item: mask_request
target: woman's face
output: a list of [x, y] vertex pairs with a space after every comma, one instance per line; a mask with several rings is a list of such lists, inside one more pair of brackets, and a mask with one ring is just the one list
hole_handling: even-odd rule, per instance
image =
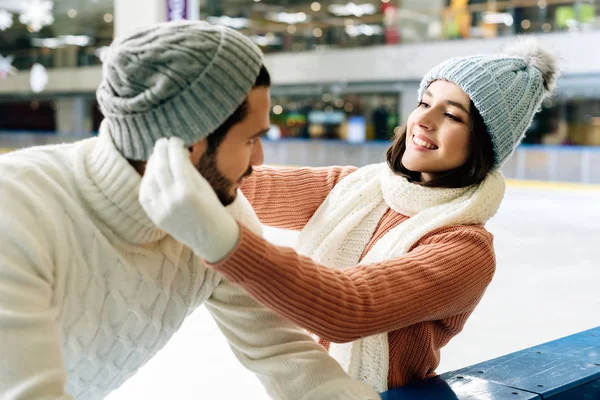
[[421, 102], [410, 115], [407, 122], [406, 147], [401, 163], [409, 170], [421, 173], [421, 181], [426, 182], [432, 179], [436, 174], [448, 171], [462, 166], [468, 159], [470, 152], [470, 99], [462, 89], [453, 83], [442, 80], [433, 81], [424, 94]]

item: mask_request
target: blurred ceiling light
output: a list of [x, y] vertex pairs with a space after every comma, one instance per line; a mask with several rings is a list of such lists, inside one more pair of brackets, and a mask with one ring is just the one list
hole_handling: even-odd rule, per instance
[[381, 35], [383, 34], [383, 30], [381, 26], [377, 25], [372, 25], [363, 24], [359, 25], [346, 26], [346, 33], [351, 37], [356, 37], [362, 35], [368, 36]]
[[91, 36], [83, 35], [63, 35], [56, 38], [32, 38], [31, 41], [32, 46], [36, 47], [55, 48], [63, 47], [69, 45], [84, 47], [90, 44], [92, 40]]
[[346, 103], [344, 107], [344, 110], [347, 112], [352, 112], [354, 108], [352, 103]]
[[281, 12], [279, 13], [270, 12], [265, 15], [266, 19], [277, 22], [285, 23], [290, 24], [294, 24], [304, 22], [307, 20], [307, 16], [304, 12], [294, 13]]
[[226, 16], [214, 17], [216, 16], [211, 16], [207, 18], [210, 23], [218, 25], [222, 25], [230, 27], [236, 29], [240, 29], [245, 28], [249, 26], [249, 19], [244, 17], [234, 18]]
[[8, 10], [0, 9], [0, 30], [3, 31], [9, 28], [13, 25], [13, 16], [10, 12], [6, 11]]
[[542, 30], [545, 32], [550, 32], [551, 30], [551, 24], [549, 23], [544, 23], [542, 26]]
[[63, 42], [57, 38], [48, 38], [42, 39], [38, 38], [34, 38], [31, 40], [31, 44], [35, 47], [57, 48], [65, 46]]
[[381, 0], [381, 2], [386, 4], [390, 3], [390, 0]]
[[514, 22], [512, 15], [508, 13], [486, 12], [483, 16], [483, 22], [487, 24], [504, 24], [507, 26], [512, 26]]
[[296, 26], [294, 25], [289, 25], [287, 28], [287, 32], [290, 34], [295, 34], [297, 30]]
[[538, 3], [537, 2], [539, 8], [542, 9], [546, 8], [547, 4], [547, 1], [545, 0], [539, 0]]
[[29, 0], [24, 2], [23, 2], [19, 19], [21, 23], [28, 26], [34, 33], [40, 30], [45, 26], [51, 25], [54, 21], [52, 11], [54, 4], [51, 0]]
[[360, 5], [351, 2], [345, 5], [341, 4], [333, 4], [328, 7], [328, 10], [333, 14], [337, 16], [349, 16], [353, 15], [357, 17], [360, 17], [364, 15], [374, 15], [377, 11], [375, 6], [369, 3]]
[[262, 47], [274, 45], [278, 45], [282, 44], [282, 39], [273, 35], [272, 37], [271, 37], [255, 35], [250, 37], [252, 41], [254, 41], [257, 45]]
[[42, 92], [46, 87], [49, 81], [49, 77], [48, 73], [46, 69], [43, 65], [37, 63], [32, 66], [30, 74], [30, 86], [33, 92], [36, 93]]
[[109, 13], [106, 13], [103, 18], [106, 23], [111, 23], [113, 20], [113, 15]]
[[275, 105], [273, 108], [273, 113], [277, 115], [280, 115], [283, 111], [283, 110], [282, 106], [278, 105]]
[[321, 4], [317, 2], [313, 2], [311, 5], [311, 10], [315, 12], [317, 12], [321, 10]]
[[76, 10], [74, 9], [69, 9], [67, 12], [68, 17], [74, 19], [72, 18], [76, 18], [77, 14], [78, 14]]
[[9, 74], [13, 75], [17, 72], [16, 68], [12, 66], [12, 62], [13, 62], [15, 57], [12, 55], [5, 57], [0, 54], [0, 78], [1, 80], [5, 80]]
[[521, 23], [521, 27], [524, 29], [529, 29], [531, 25], [531, 22], [527, 19], [523, 19]]
[[64, 40], [65, 45], [71, 45], [82, 46], [80, 47], [86, 46], [91, 42], [92, 38], [88, 36], [84, 35], [65, 35], [58, 37]]
[[313, 36], [317, 38], [320, 38], [321, 37], [323, 32], [322, 31], [320, 28], [315, 28], [313, 31]]

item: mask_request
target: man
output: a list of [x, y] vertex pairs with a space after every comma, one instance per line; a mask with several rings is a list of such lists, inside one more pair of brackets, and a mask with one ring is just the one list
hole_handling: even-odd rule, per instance
[[[67, 145], [39, 147], [15, 152], [0, 158], [0, 399], [100, 399], [119, 386], [165, 345], [184, 320], [199, 304], [206, 304], [240, 361], [257, 374], [273, 399], [378, 399], [373, 389], [349, 378], [321, 347], [293, 325], [259, 305], [246, 294], [209, 269], [189, 249], [156, 227], [146, 215], [137, 198], [145, 164], [158, 137], [179, 136], [191, 152], [191, 162], [211, 183], [223, 204], [231, 204], [230, 212], [257, 232], [261, 229], [245, 198], [236, 198], [237, 189], [253, 165], [263, 161], [260, 137], [269, 127], [269, 75], [263, 66], [261, 51], [245, 37], [235, 31], [198, 22], [176, 22], [150, 26], [114, 43], [103, 56], [103, 80], [96, 94], [105, 117], [98, 137]], [[221, 228], [215, 227], [212, 234], [219, 235]]]

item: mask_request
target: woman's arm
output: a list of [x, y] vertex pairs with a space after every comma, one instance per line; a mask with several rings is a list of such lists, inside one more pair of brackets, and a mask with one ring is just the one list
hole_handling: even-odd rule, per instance
[[347, 342], [371, 335], [396, 330], [423, 321], [438, 320], [470, 310], [478, 303], [495, 271], [495, 259], [491, 235], [482, 226], [461, 226], [442, 229], [426, 236], [406, 255], [388, 261], [344, 269], [330, 269], [296, 253], [293, 249], [273, 245], [243, 227], [238, 246], [225, 260], [212, 266], [231, 281], [241, 286], [260, 302], [304, 328], [331, 342]]
[[244, 194], [251, 204], [260, 220], [263, 224], [286, 229], [301, 230], [306, 224], [336, 184], [345, 177], [356, 170], [356, 167], [296, 168], [284, 167], [280, 168], [262, 166], [253, 168], [253, 174], [246, 178], [241, 189]]

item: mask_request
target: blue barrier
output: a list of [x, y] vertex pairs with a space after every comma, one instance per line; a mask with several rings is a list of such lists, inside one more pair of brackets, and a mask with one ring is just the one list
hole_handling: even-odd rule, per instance
[[414, 384], [391, 390], [382, 394], [382, 400], [427, 400], [432, 399], [443, 400], [466, 399], [507, 400], [535, 399], [568, 400], [600, 400], [600, 327], [592, 329], [471, 366]]

